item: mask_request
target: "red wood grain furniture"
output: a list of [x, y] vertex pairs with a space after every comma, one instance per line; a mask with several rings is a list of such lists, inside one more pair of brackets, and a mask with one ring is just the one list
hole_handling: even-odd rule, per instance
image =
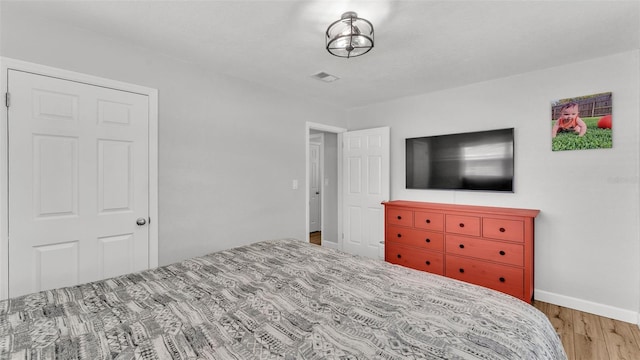
[[533, 300], [534, 278], [534, 220], [540, 210], [461, 205], [408, 201], [397, 201], [383, 202], [385, 209], [385, 261], [449, 277], [494, 289], [511, 295], [529, 303]]

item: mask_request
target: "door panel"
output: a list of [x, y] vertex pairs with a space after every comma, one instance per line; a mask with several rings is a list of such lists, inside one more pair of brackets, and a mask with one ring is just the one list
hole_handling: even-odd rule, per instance
[[350, 225], [346, 227], [347, 231], [347, 235], [346, 239], [348, 242], [350, 248], [357, 249], [362, 242], [362, 208], [359, 206], [348, 206], [347, 216], [346, 223]]
[[367, 249], [373, 249], [369, 251], [375, 251], [375, 254], [371, 254], [367, 256], [378, 258], [378, 250], [381, 241], [384, 241], [384, 210], [378, 206], [383, 201], [382, 199], [378, 205], [369, 205], [364, 209], [365, 217], [364, 223], [362, 228], [365, 233], [363, 240], [364, 243], [366, 243]]
[[107, 278], [134, 271], [134, 258], [132, 255], [134, 252], [134, 238], [133, 234], [123, 234], [125, 235], [120, 235], [104, 237], [99, 238], [99, 262], [101, 277], [103, 278]]
[[382, 156], [369, 156], [367, 160], [368, 160], [368, 171], [369, 173], [367, 177], [368, 183], [367, 187], [369, 195], [382, 195], [382, 185], [381, 181], [382, 177]]
[[33, 135], [33, 173], [34, 207], [36, 218], [48, 217], [49, 218], [63, 216], [78, 216], [78, 138], [72, 137]]
[[346, 172], [347, 176], [347, 191], [349, 195], [354, 196], [361, 195], [362, 189], [362, 168], [361, 164], [362, 160], [359, 156], [347, 157], [348, 172]]
[[384, 209], [380, 203], [389, 199], [389, 127], [362, 130], [344, 133], [343, 138], [344, 147], [343, 154], [343, 185], [344, 219], [343, 223], [344, 231], [343, 250], [351, 253], [374, 258], [378, 258], [378, 249], [384, 238]]
[[98, 118], [99, 124], [104, 125], [114, 124], [117, 125], [129, 125], [131, 120], [131, 116], [130, 105], [125, 103], [120, 103], [111, 101], [103, 100], [98, 100]]
[[71, 241], [69, 242], [37, 246], [33, 247], [35, 258], [34, 264], [35, 266], [35, 282], [36, 288], [54, 288], [74, 285], [78, 283], [79, 275], [79, 258], [78, 241]]
[[149, 101], [148, 96], [13, 70], [8, 70], [8, 86], [12, 102], [8, 112], [9, 164], [9, 296], [13, 297], [32, 292], [82, 283], [149, 268], [149, 227], [136, 225], [136, 218], [149, 218], [149, 165], [148, 161]]
[[118, 211], [132, 211], [133, 183], [132, 144], [128, 141], [98, 140], [98, 185], [97, 185], [99, 200], [99, 213]]
[[32, 101], [34, 120], [52, 121], [58, 126], [65, 123], [71, 126], [77, 125], [78, 119], [78, 103], [79, 99], [78, 96], [58, 92], [54, 90], [33, 89], [32, 96]]

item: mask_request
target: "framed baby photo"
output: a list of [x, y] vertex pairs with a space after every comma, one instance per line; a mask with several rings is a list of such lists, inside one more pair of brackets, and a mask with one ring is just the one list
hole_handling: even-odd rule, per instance
[[552, 101], [551, 105], [552, 151], [596, 149], [612, 148], [612, 92], [602, 93]]

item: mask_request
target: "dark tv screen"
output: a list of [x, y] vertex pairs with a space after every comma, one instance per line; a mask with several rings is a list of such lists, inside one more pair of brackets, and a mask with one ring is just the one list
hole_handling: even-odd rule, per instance
[[406, 189], [435, 189], [497, 191], [513, 192], [514, 162], [514, 128], [413, 138], [406, 139]]

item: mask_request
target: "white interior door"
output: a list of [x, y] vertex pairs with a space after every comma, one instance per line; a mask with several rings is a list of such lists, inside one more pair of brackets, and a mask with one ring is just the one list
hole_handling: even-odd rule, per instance
[[149, 214], [149, 167], [148, 156], [149, 126], [149, 101], [148, 96], [18, 71], [10, 70], [8, 74], [8, 89], [12, 97], [8, 113], [9, 170], [9, 296], [13, 297], [32, 292], [87, 282], [149, 268], [149, 232], [146, 224]]
[[347, 132], [343, 134], [343, 174], [343, 251], [372, 258], [377, 258], [379, 246], [384, 239], [384, 209], [381, 203], [389, 199], [389, 190], [390, 184], [389, 175], [390, 129], [386, 127]]
[[309, 203], [309, 232], [321, 231], [321, 197], [320, 193], [321, 189], [320, 160], [320, 152], [321, 144], [313, 142], [309, 144]]

